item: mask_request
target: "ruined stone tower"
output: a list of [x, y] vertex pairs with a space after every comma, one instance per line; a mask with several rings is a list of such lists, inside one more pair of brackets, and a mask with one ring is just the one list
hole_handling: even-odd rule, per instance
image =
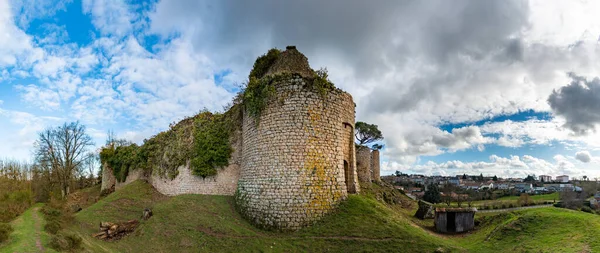
[[[197, 115], [179, 122], [169, 130], [150, 139], [162, 149], [153, 151], [151, 167], [145, 167], [148, 163], [144, 162], [140, 168], [134, 168], [119, 180], [115, 180], [115, 171], [104, 160], [102, 190], [118, 189], [138, 179], [146, 180], [164, 195], [194, 194], [235, 195], [236, 207], [243, 216], [259, 227], [281, 230], [295, 230], [312, 223], [333, 210], [348, 194], [360, 192], [357, 170], [357, 155], [354, 142], [355, 106], [351, 95], [334, 87], [323, 72], [317, 72], [310, 68], [307, 58], [294, 47], [288, 47], [284, 52], [274, 49], [257, 60], [250, 76], [248, 86], [242, 95], [243, 102], [235, 105], [227, 112], [234, 127], [229, 137], [232, 152], [229, 158], [229, 165], [216, 168], [216, 174], [205, 176], [193, 175], [191, 165], [194, 152], [194, 143], [186, 140], [194, 140]], [[182, 154], [182, 163], [171, 163], [169, 157], [179, 157], [173, 155]], [[360, 162], [368, 166], [370, 162]]]
[[310, 83], [314, 77], [314, 71], [309, 67], [308, 59], [293, 47], [288, 47], [275, 61], [263, 78], [282, 76], [274, 82], [275, 93], [259, 116], [252, 117], [246, 110], [243, 117], [243, 149], [240, 175], [236, 197], [237, 206], [244, 216], [258, 226], [282, 230], [294, 230], [312, 223], [335, 208], [341, 200], [346, 199], [348, 192], [353, 193], [359, 190], [355, 165], [354, 135], [355, 105], [351, 95], [339, 89], [333, 89], [323, 94], [310, 87]]
[[371, 158], [371, 149], [365, 146], [359, 146], [356, 151], [357, 161], [356, 159], [358, 177], [359, 181], [365, 183], [370, 183], [372, 175], [371, 166], [372, 159]]
[[378, 150], [373, 150], [371, 153], [371, 163], [370, 165], [372, 174], [371, 175], [371, 180], [378, 182], [381, 181], [380, 174], [380, 151]]

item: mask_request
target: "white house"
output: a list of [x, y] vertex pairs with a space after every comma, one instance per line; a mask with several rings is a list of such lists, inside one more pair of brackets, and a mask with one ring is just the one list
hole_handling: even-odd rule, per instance
[[494, 183], [492, 182], [488, 182], [486, 183], [482, 183], [479, 188], [482, 189], [494, 189]]
[[502, 182], [504, 183], [499, 183], [497, 184], [497, 188], [501, 190], [508, 190], [510, 185], [508, 184], [510, 183], [506, 183]]
[[569, 176], [567, 175], [560, 175], [562, 176], [557, 176], [556, 179], [556, 181], [563, 183], [568, 183], [569, 181]]

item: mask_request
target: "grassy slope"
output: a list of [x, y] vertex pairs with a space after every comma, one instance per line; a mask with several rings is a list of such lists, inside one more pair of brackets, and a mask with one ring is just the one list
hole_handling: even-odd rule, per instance
[[542, 208], [480, 217], [482, 224], [477, 232], [457, 240], [460, 244], [476, 252], [491, 252], [495, 249], [503, 249], [508, 252], [600, 252], [600, 243], [597, 239], [600, 235], [600, 216], [577, 211], [555, 208]]
[[[516, 204], [520, 197], [521, 196], [506, 196], [493, 200], [481, 200], [473, 201], [472, 204], [474, 206], [478, 206], [479, 207], [485, 204], [492, 205], [511, 204]], [[530, 195], [530, 200], [535, 202], [548, 201], [559, 201], [559, 192], [553, 192], [555, 193], [535, 195]], [[453, 202], [450, 206], [458, 206], [457, 202]], [[467, 202], [463, 202], [461, 206], [467, 206]], [[444, 203], [440, 205], [445, 205]]]
[[25, 212], [19, 217], [10, 223], [13, 227], [14, 231], [10, 236], [9, 240], [3, 244], [0, 245], [0, 252], [36, 252], [39, 250], [36, 246], [36, 230], [35, 221], [32, 213], [38, 211], [39, 225], [40, 230], [39, 233], [42, 244], [46, 251], [47, 252], [55, 252], [47, 247], [50, 236], [42, 230], [45, 223], [42, 213], [39, 213], [38, 209], [44, 204], [36, 204]]
[[[600, 251], [600, 245], [592, 239], [600, 236], [600, 216], [585, 213], [553, 208], [544, 208], [510, 213], [477, 215], [482, 224], [472, 233], [452, 236], [444, 236], [433, 233], [433, 220], [420, 221], [412, 216], [416, 207], [406, 209], [382, 204], [373, 194], [353, 195], [333, 214], [328, 216], [313, 226], [293, 233], [277, 233], [256, 229], [243, 219], [233, 208], [233, 198], [225, 196], [187, 195], [165, 197], [157, 193], [148, 185], [142, 182], [134, 183], [112, 194], [80, 212], [76, 216], [77, 223], [70, 228], [82, 236], [87, 250], [91, 252], [171, 252], [175, 249], [179, 252], [221, 252], [226, 251], [249, 252], [301, 252], [310, 251], [327, 252], [368, 251], [391, 252], [432, 252], [439, 248], [449, 252], [496, 252], [500, 249], [517, 252], [579, 252]], [[96, 232], [100, 221], [119, 221], [139, 218], [144, 207], [153, 207], [154, 217], [142, 223], [136, 232], [116, 242], [106, 242], [94, 239], [90, 235]]]
[[[531, 200], [536, 201], [540, 201], [547, 200], [545, 201], [559, 200], [559, 193], [557, 192], [553, 192], [555, 193], [546, 194], [534, 195], [530, 195]], [[503, 197], [496, 199], [500, 201], [509, 200], [519, 200], [520, 196], [506, 196], [504, 197]]]
[[[94, 252], [138, 252], [142, 249], [148, 252], [170, 252], [176, 249], [181, 252], [195, 252], [199, 251], [214, 252], [232, 251], [245, 252], [265, 251], [270, 252], [303, 252], [312, 250], [338, 252], [343, 251], [396, 251], [400, 248], [415, 252], [422, 251], [430, 252], [439, 247], [456, 249], [455, 246], [439, 237], [429, 235], [427, 231], [412, 225], [404, 215], [395, 212], [374, 199], [360, 196], [351, 196], [340, 208], [337, 213], [328, 217], [311, 227], [294, 233], [277, 233], [256, 229], [243, 219], [233, 208], [233, 198], [225, 196], [185, 195], [167, 198], [159, 195], [149, 186], [141, 182], [135, 182], [130, 185], [112, 194], [80, 212], [76, 216], [77, 224], [71, 228], [84, 237], [84, 246]], [[97, 231], [99, 221], [116, 221], [132, 219], [138, 219], [144, 207], [152, 207], [154, 215], [150, 220], [142, 223], [135, 233], [117, 242], [105, 242], [89, 237]]]

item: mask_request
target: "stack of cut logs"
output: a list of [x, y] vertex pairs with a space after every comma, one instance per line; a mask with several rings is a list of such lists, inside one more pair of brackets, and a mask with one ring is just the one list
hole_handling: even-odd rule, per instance
[[129, 220], [131, 221], [115, 223], [109, 222], [100, 222], [100, 232], [93, 235], [95, 237], [104, 240], [115, 240], [119, 239], [129, 233], [133, 232], [139, 223], [139, 220]]

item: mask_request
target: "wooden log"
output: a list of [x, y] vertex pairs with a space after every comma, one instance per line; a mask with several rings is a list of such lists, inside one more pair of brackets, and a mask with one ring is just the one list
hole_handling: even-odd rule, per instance
[[100, 227], [110, 227], [116, 224], [113, 223], [111, 222], [101, 222], [100, 225]]
[[100, 222], [100, 233], [93, 234], [93, 237], [106, 240], [117, 239], [129, 233], [134, 231], [139, 224], [139, 220], [128, 220], [130, 221], [114, 223], [110, 222]]
[[106, 234], [105, 232], [101, 232], [99, 233], [94, 234], [91, 236], [95, 237], [99, 237]]

